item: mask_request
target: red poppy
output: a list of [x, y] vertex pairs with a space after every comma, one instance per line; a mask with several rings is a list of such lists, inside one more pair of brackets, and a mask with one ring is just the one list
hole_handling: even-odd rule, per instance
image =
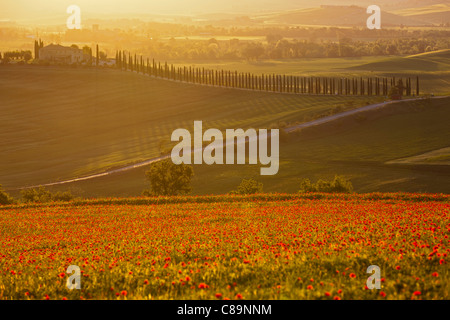
[[208, 285], [204, 283], [200, 283], [198, 287], [200, 289], [206, 289], [210, 287]]

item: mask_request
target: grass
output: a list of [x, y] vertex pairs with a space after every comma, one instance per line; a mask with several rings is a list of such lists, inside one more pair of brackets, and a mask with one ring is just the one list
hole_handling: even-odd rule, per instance
[[[69, 203], [30, 207], [19, 206], [0, 209], [0, 245], [4, 248], [0, 260], [0, 300], [58, 300], [105, 299], [109, 300], [142, 299], [194, 299], [217, 300], [266, 299], [321, 300], [344, 299], [373, 300], [448, 299], [449, 271], [446, 252], [448, 211], [448, 195], [398, 194], [344, 195], [310, 194], [306, 195], [259, 195], [248, 197], [221, 196], [217, 197], [113, 199], [81, 204]], [[78, 266], [81, 271], [81, 290], [67, 290], [68, 265]], [[367, 269], [371, 265], [380, 266], [380, 290], [367, 290], [366, 283], [368, 278]]]
[[449, 12], [450, 10], [450, 6], [447, 4], [437, 4], [433, 5], [426, 6], [414, 8], [401, 9], [392, 12], [399, 15], [406, 16], [424, 15], [427, 14], [438, 13]]
[[401, 159], [397, 159], [389, 162], [390, 163], [414, 164], [428, 164], [432, 163], [437, 164], [445, 164], [450, 165], [450, 147], [439, 149], [433, 151], [418, 155]]
[[441, 72], [448, 71], [450, 67], [450, 50], [441, 50], [437, 51], [401, 57], [393, 57], [387, 58], [374, 62], [353, 67], [350, 69], [361, 70], [382, 71], [397, 72], [401, 71], [407, 73], [430, 72]]
[[71, 178], [93, 173], [158, 156], [160, 142], [167, 145], [173, 130], [180, 128], [192, 129], [194, 120], [202, 120], [205, 127], [224, 128], [264, 128], [283, 121], [306, 121], [338, 107], [346, 109], [353, 108], [375, 101], [380, 98], [356, 97], [285, 95], [269, 93], [206, 87], [153, 79], [147, 76], [113, 70], [78, 69], [29, 66], [7, 66], [0, 69], [0, 88], [2, 115], [2, 125], [0, 129], [0, 146], [2, 153], [0, 160], [0, 180], [3, 186], [10, 189]]
[[[259, 177], [258, 166], [246, 166], [246, 168], [210, 167], [203, 166], [195, 167], [195, 191], [201, 194], [206, 194], [211, 190], [222, 192], [230, 191], [244, 178], [252, 178], [264, 183], [264, 191], [296, 192], [299, 188], [300, 178], [308, 178], [314, 181], [320, 179], [332, 179], [336, 173], [343, 175], [351, 180], [356, 192], [372, 192], [376, 191], [387, 192], [397, 191], [414, 192], [450, 192], [450, 171], [448, 166], [437, 166], [432, 163], [428, 165], [408, 166], [386, 164], [388, 161], [420, 154], [449, 146], [450, 136], [447, 120], [450, 116], [449, 102], [450, 98], [429, 102], [405, 103], [379, 110], [367, 112], [301, 131], [280, 146], [280, 169], [278, 175], [271, 177]], [[206, 178], [210, 183], [204, 187]]]
[[[361, 97], [301, 96], [206, 87], [153, 79], [146, 76], [110, 70], [49, 68], [28, 66], [10, 66], [1, 68], [0, 87], [4, 124], [0, 129], [2, 156], [0, 160], [0, 183], [17, 197], [19, 187], [41, 184], [74, 178], [159, 156], [161, 143], [167, 150], [171, 133], [177, 127], [191, 130], [194, 120], [203, 120], [204, 127], [229, 128], [261, 128], [311, 120], [338, 108], [344, 110], [375, 102], [380, 98]], [[411, 113], [400, 112], [382, 119], [372, 114], [366, 122], [362, 118], [346, 124], [347, 131], [326, 126], [298, 141], [290, 141], [282, 146], [280, 173], [274, 178], [259, 177], [259, 167], [195, 166], [194, 194], [225, 193], [235, 188], [243, 177], [256, 178], [264, 182], [266, 191], [297, 192], [299, 178], [332, 178], [336, 173], [350, 176], [358, 192], [383, 191], [412, 191], [449, 192], [447, 166], [401, 166], [387, 165], [386, 162], [420, 154], [448, 146], [447, 113], [443, 99], [437, 108], [416, 110]], [[372, 75], [371, 68], [379, 69], [374, 75], [385, 74], [380, 69], [396, 66], [395, 61], [403, 61], [402, 67], [416, 68], [422, 80], [421, 88], [440, 88], [442, 92], [450, 89], [447, 71], [422, 71], [417, 59], [444, 66], [449, 63], [448, 51], [440, 51], [408, 57], [345, 59], [312, 59], [308, 61], [271, 61], [267, 66], [238, 63], [242, 71], [249, 67], [268, 74], [271, 68], [279, 73], [287, 72], [298, 73], [315, 70], [314, 74], [343, 75]], [[75, 193], [87, 196], [137, 196], [147, 187], [144, 175], [145, 167], [111, 176], [62, 186], [55, 189], [71, 188]], [[392, 75], [402, 72], [392, 67]]]
[[[410, 192], [450, 192], [450, 171], [448, 167], [431, 163], [424, 165], [409, 165], [389, 164], [390, 161], [417, 155], [447, 147], [450, 136], [447, 119], [450, 117], [449, 98], [428, 101], [424, 100], [414, 103], [403, 103], [380, 110], [367, 112], [292, 134], [288, 141], [281, 142], [280, 151], [280, 169], [277, 175], [270, 177], [261, 177], [259, 171], [260, 165], [220, 166], [194, 165], [193, 194], [223, 194], [235, 189], [243, 178], [251, 178], [263, 182], [265, 192], [295, 192], [299, 190], [300, 179], [308, 178], [314, 181], [321, 179], [331, 180], [335, 174], [344, 175], [352, 181], [356, 192], [372, 192], [376, 191], [387, 192], [401, 191]], [[140, 195], [143, 189], [148, 188], [144, 173], [148, 168], [144, 167], [115, 175], [58, 187], [56, 191], [72, 188], [75, 193], [90, 197], [119, 196], [133, 196]]]

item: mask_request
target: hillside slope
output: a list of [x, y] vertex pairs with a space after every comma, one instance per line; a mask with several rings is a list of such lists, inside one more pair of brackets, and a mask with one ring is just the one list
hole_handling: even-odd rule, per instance
[[354, 70], [386, 71], [393, 72], [399, 71], [410, 72], [423, 72], [444, 71], [448, 72], [450, 69], [450, 50], [440, 50], [426, 53], [401, 57], [392, 57], [381, 59], [378, 61], [347, 68]]
[[[252, 178], [264, 183], [264, 192], [298, 192], [300, 179], [307, 178], [312, 180], [333, 178], [335, 174], [344, 175], [351, 180], [357, 192], [395, 192], [399, 191], [412, 192], [421, 192], [450, 193], [450, 167], [440, 162], [431, 162], [426, 165], [406, 164], [389, 164], [390, 161], [414, 156], [449, 147], [450, 135], [448, 128], [448, 120], [450, 116], [450, 98], [429, 100], [405, 102], [338, 120], [296, 133], [290, 135], [288, 140], [280, 143], [280, 169], [277, 175], [269, 177], [260, 177], [260, 165], [219, 166], [194, 165], [193, 194], [223, 194], [235, 189], [243, 178]], [[53, 190], [71, 189], [82, 195], [90, 197], [123, 196], [136, 196], [149, 186], [145, 178], [145, 171], [149, 168], [143, 167], [134, 170], [110, 176], [57, 187]]]
[[0, 184], [7, 188], [14, 188], [58, 181], [100, 172], [107, 169], [153, 158], [159, 155], [161, 146], [167, 149], [173, 130], [180, 128], [192, 129], [194, 120], [203, 120], [204, 128], [211, 127], [223, 130], [227, 128], [264, 128], [282, 121], [304, 121], [336, 108], [352, 108], [366, 104], [371, 99], [367, 97], [299, 96], [208, 87], [162, 80], [127, 72], [107, 70], [9, 66], [0, 68], [0, 111], [2, 115], [2, 124], [0, 128]]
[[[366, 11], [368, 7], [364, 7], [353, 5], [349, 6], [335, 5], [323, 5], [320, 7], [287, 11], [287, 12], [274, 13], [258, 16], [257, 19], [266, 23], [277, 24], [308, 25], [339, 26], [356, 26], [365, 27], [367, 19], [369, 16]], [[382, 22], [383, 26], [397, 26], [401, 25], [410, 26], [420, 26], [429, 25], [432, 21], [425, 18], [430, 18], [434, 21], [436, 13], [440, 17], [441, 12], [434, 12], [427, 15], [407, 15], [403, 16], [398, 14], [382, 11]], [[443, 12], [444, 15], [448, 13]]]

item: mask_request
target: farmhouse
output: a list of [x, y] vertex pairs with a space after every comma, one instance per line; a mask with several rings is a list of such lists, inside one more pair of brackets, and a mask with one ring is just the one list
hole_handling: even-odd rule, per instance
[[67, 47], [59, 45], [50, 44], [50, 45], [44, 47], [39, 50], [39, 59], [42, 60], [53, 62], [65, 63], [69, 64], [76, 63], [80, 63], [87, 60], [82, 50], [72, 47]]

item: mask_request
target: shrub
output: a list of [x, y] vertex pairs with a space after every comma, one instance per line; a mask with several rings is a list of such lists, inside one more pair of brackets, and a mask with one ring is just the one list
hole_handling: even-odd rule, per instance
[[263, 193], [263, 184], [256, 181], [252, 179], [243, 179], [237, 189], [230, 192], [231, 194], [244, 195], [259, 193]]
[[21, 190], [22, 200], [27, 203], [45, 203], [53, 201], [58, 202], [66, 202], [70, 201], [74, 199], [74, 197], [70, 191], [61, 192], [57, 192], [53, 194], [50, 191], [43, 187], [38, 188], [28, 189]]
[[52, 198], [51, 195], [50, 191], [49, 191], [43, 187], [39, 187], [41, 188], [26, 189], [22, 190], [21, 193], [23, 201], [27, 203], [43, 203], [50, 202]]
[[5, 205], [14, 204], [15, 202], [13, 198], [3, 190], [2, 186], [0, 184], [0, 205]]
[[393, 99], [400, 94], [399, 90], [396, 86], [392, 86], [394, 87], [391, 87], [388, 93], [388, 97], [391, 99]]
[[310, 179], [303, 179], [300, 184], [300, 192], [304, 193], [307, 192], [314, 192], [337, 193], [353, 193], [353, 188], [352, 183], [348, 180], [341, 176], [336, 175], [333, 181], [320, 180], [315, 184], [311, 183]]
[[74, 196], [70, 191], [66, 191], [64, 192], [57, 192], [53, 194], [52, 195], [52, 200], [57, 202], [59, 201], [64, 202], [68, 202], [74, 200], [75, 197]]
[[150, 190], [144, 190], [143, 195], [146, 196], [175, 196], [189, 193], [191, 190], [191, 180], [194, 174], [192, 167], [184, 164], [178, 165], [174, 164], [170, 159], [165, 160], [154, 163], [151, 167], [145, 174], [150, 183]]

